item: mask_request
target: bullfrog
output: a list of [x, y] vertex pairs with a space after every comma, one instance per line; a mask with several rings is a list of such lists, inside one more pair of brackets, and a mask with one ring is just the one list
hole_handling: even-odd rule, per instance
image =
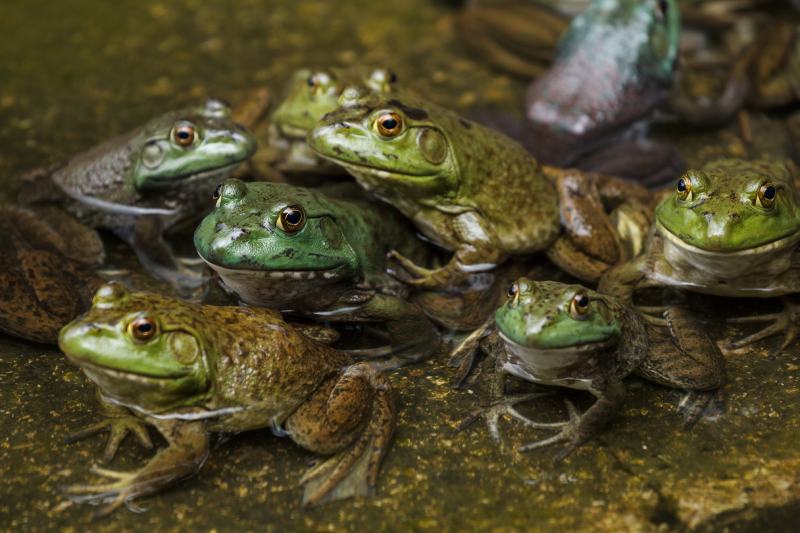
[[108, 140], [54, 168], [31, 173], [23, 185], [19, 200], [26, 205], [56, 204], [64, 207], [87, 226], [111, 230], [133, 248], [143, 266], [154, 276], [167, 281], [177, 288], [189, 290], [199, 287], [206, 278], [175, 255], [163, 236], [165, 232], [200, 214], [216, 184], [255, 152], [256, 146], [255, 138], [246, 130], [230, 120], [230, 107], [217, 100], [209, 100], [202, 105], [165, 114], [128, 133]]
[[[531, 427], [559, 431], [554, 436], [523, 446], [523, 451], [559, 443], [566, 443], [556, 459], [561, 460], [599, 432], [621, 406], [626, 392], [624, 380], [631, 373], [664, 386], [692, 391], [695, 401], [687, 416], [687, 423], [694, 423], [725, 382], [724, 360], [714, 344], [686, 310], [671, 307], [660, 321], [646, 318], [634, 309], [613, 298], [578, 285], [521, 278], [509, 287], [507, 300], [497, 311], [493, 321], [467, 339], [455, 350], [468, 354], [479, 348], [493, 358], [496, 370], [492, 375], [492, 406], [477, 413], [486, 417], [493, 437], [499, 441], [497, 421], [505, 413]], [[582, 416], [568, 403], [570, 418], [567, 422], [541, 423], [528, 419], [515, 409], [514, 405], [539, 396], [539, 392], [504, 397], [505, 375], [510, 375], [538, 384], [589, 391], [598, 399]]]
[[67, 491], [79, 501], [104, 504], [103, 514], [144, 495], [153, 494], [200, 470], [210, 451], [209, 434], [213, 432], [238, 432], [270, 427], [277, 436], [287, 436], [307, 450], [332, 457], [310, 469], [300, 480], [305, 487], [303, 504], [309, 506], [372, 492], [395, 425], [394, 395], [386, 378], [366, 364], [353, 363], [349, 355], [309, 339], [280, 318], [276, 312], [258, 308], [202, 305], [152, 293], [131, 292], [118, 283], [103, 285], [94, 296], [91, 311], [64, 327], [59, 336], [59, 348], [97, 385], [103, 398], [157, 429], [168, 443], [141, 469], [128, 473], [95, 468], [97, 474], [113, 479], [110, 483], [73, 486]]
[[246, 304], [273, 308], [322, 320], [386, 322], [392, 350], [396, 357], [418, 359], [432, 353], [438, 347], [438, 334], [421, 309], [408, 301], [409, 290], [387, 273], [387, 253], [394, 249], [416, 260], [425, 261], [429, 254], [424, 243], [417, 239], [413, 228], [397, 211], [374, 204], [352, 181], [315, 189], [279, 183], [257, 182], [247, 183], [229, 178], [214, 193], [216, 207], [196, 229], [194, 240], [199, 255], [219, 276], [223, 285]]
[[341, 94], [346, 87], [357, 86], [383, 94], [389, 94], [397, 90], [397, 75], [387, 68], [372, 68], [356, 66], [347, 68], [337, 68], [315, 69], [303, 68], [296, 71], [291, 78], [284, 98], [271, 115], [269, 130], [269, 148], [277, 152], [271, 162], [277, 169], [295, 179], [299, 176], [306, 176], [310, 173], [327, 175], [343, 173], [340, 167], [320, 158], [307, 146], [306, 139], [308, 133], [322, 116], [336, 108]]
[[[643, 214], [645, 227], [650, 196], [644, 188], [615, 178], [543, 166], [519, 144], [506, 136], [424, 100], [405, 96], [401, 99], [365, 93], [342, 99], [339, 109], [328, 114], [309, 135], [308, 144], [321, 155], [345, 167], [365, 190], [395, 207], [414, 222], [424, 237], [455, 254], [442, 268], [427, 269], [395, 250], [390, 254], [411, 276], [405, 281], [413, 286], [433, 289], [458, 286], [472, 273], [490, 270], [510, 257], [546, 251], [549, 258], [568, 273], [587, 281], [597, 280], [601, 272], [629, 254], [618, 227], [636, 228], [637, 224], [616, 224], [608, 214], [624, 206], [624, 212]], [[624, 216], [617, 220], [637, 220], [636, 216]]]
[[789, 298], [800, 290], [797, 249], [800, 238], [800, 194], [792, 177], [783, 165], [769, 161], [750, 161], [735, 159], [721, 159], [708, 163], [699, 170], [691, 170], [678, 180], [673, 192], [659, 204], [655, 212], [655, 221], [643, 254], [606, 272], [599, 284], [600, 291], [631, 302], [635, 291], [649, 287], [672, 287], [698, 293], [727, 297], [766, 298], [781, 297], [786, 306], [782, 313], [742, 318], [743, 322], [773, 321], [770, 325], [755, 334], [728, 344], [729, 349], [738, 349], [772, 335], [784, 332], [783, 349], [795, 338], [799, 321], [798, 305]]
[[93, 292], [105, 281], [94, 273], [94, 269], [103, 258], [103, 246], [96, 233], [76, 222], [63, 212], [53, 208], [27, 209], [14, 206], [0, 206], [0, 286], [4, 287], [0, 295], [0, 330], [31, 341], [52, 344], [57, 343], [58, 333], [63, 326], [88, 309]]

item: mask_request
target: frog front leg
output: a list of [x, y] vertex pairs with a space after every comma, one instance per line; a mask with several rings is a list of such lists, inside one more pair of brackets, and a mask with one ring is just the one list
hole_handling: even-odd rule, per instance
[[776, 353], [780, 353], [788, 347], [791, 343], [797, 339], [800, 328], [800, 304], [792, 300], [790, 296], [781, 297], [783, 311], [748, 317], [730, 319], [729, 322], [738, 323], [772, 322], [767, 326], [753, 334], [729, 343], [723, 344], [722, 348], [726, 351], [736, 351], [771, 336], [783, 334], [783, 341]]
[[507, 254], [499, 248], [499, 239], [488, 223], [475, 211], [466, 211], [459, 214], [445, 218], [451, 237], [454, 253], [449, 262], [440, 268], [430, 269], [419, 266], [411, 260], [394, 250], [389, 253], [389, 258], [398, 262], [413, 278], [409, 279], [398, 278], [406, 284], [417, 287], [431, 289], [450, 289], [469, 281], [471, 273], [493, 269], [507, 258]]
[[346, 368], [342, 374], [322, 385], [310, 399], [296, 409], [286, 421], [285, 428], [288, 435], [301, 446], [313, 452], [333, 456], [316, 465], [303, 475], [300, 484], [305, 486], [303, 506], [313, 506], [354, 496], [373, 494], [382, 460], [388, 448], [396, 423], [396, 412], [391, 389], [387, 378], [364, 362]]
[[169, 445], [162, 449], [141, 469], [131, 472], [122, 472], [94, 467], [93, 473], [115, 480], [104, 484], [75, 485], [67, 488], [66, 492], [73, 501], [102, 505], [95, 515], [105, 516], [123, 504], [131, 506], [134, 499], [155, 493], [180, 480], [196, 473], [204, 463], [209, 451], [209, 446], [205, 423], [201, 421], [190, 422], [179, 420], [169, 420], [149, 419], [148, 421], [157, 428]]
[[124, 439], [131, 433], [136, 436], [143, 447], [150, 449], [153, 445], [148, 430], [148, 424], [124, 407], [108, 402], [97, 390], [97, 394], [104, 416], [103, 420], [69, 436], [65, 440], [66, 444], [71, 444], [102, 432], [108, 431], [109, 435], [102, 458], [102, 463], [108, 463], [112, 461]]
[[596, 385], [588, 390], [598, 399], [583, 415], [579, 415], [573, 406], [568, 401], [569, 421], [552, 426], [562, 427], [559, 433], [549, 438], [534, 442], [520, 447], [520, 451], [527, 451], [559, 443], [566, 443], [565, 447], [556, 455], [555, 459], [558, 463], [563, 460], [581, 445], [600, 432], [618, 410], [624, 398], [626, 390], [623, 382], [612, 378], [600, 385]]

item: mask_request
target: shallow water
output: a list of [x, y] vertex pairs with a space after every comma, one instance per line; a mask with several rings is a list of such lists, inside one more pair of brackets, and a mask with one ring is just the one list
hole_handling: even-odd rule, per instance
[[[680, 394], [634, 380], [625, 407], [606, 432], [561, 465], [552, 465], [552, 448], [521, 455], [513, 452], [514, 446], [544, 435], [504, 423], [505, 448], [496, 447], [480, 424], [457, 433], [458, 422], [475, 406], [477, 391], [451, 391], [444, 356], [392, 376], [399, 393], [400, 419], [395, 441], [383, 468], [375, 497], [330, 505], [310, 511], [301, 510], [297, 482], [312, 456], [268, 431], [232, 436], [215, 449], [200, 475], [140, 504], [148, 511], [138, 515], [124, 509], [91, 526], [101, 531], [152, 527], [161, 530], [318, 530], [603, 529], [613, 530], [786, 528], [800, 516], [800, 350], [795, 343], [787, 353], [770, 357], [774, 342], [760, 344], [753, 353], [728, 358], [727, 412], [686, 432], [675, 410]], [[384, 64], [396, 70], [404, 84], [438, 102], [460, 110], [488, 104], [513, 109], [522, 98], [524, 83], [494, 72], [468, 56], [455, 39], [451, 3], [413, 0], [403, 2], [262, 0], [164, 2], [133, 0], [104, 3], [85, 0], [38, 2], [6, 0], [0, 22], [0, 134], [0, 199], [11, 199], [19, 172], [61, 159], [169, 109], [212, 95], [238, 102], [252, 89], [265, 84], [277, 95], [289, 73], [299, 66], [355, 63]], [[58, 488], [69, 483], [93, 481], [88, 469], [104, 449], [101, 437], [66, 446], [62, 438], [98, 420], [100, 412], [87, 379], [53, 349], [0, 336], [0, 527], [23, 530], [84, 529], [92, 509], [66, 501]], [[734, 126], [723, 132], [673, 135], [692, 165], [714, 155], [770, 154], [782, 158], [789, 154], [779, 117], [753, 115], [754, 146], [742, 142]], [[707, 327], [718, 340], [739, 333], [721, 319], [773, 308], [773, 304], [694, 298], [690, 301], [712, 318]], [[128, 439], [113, 466], [129, 470], [143, 463], [149, 454]], [[532, 416], [554, 420], [564, 416], [560, 395], [531, 405]], [[577, 394], [583, 408], [589, 399]]]

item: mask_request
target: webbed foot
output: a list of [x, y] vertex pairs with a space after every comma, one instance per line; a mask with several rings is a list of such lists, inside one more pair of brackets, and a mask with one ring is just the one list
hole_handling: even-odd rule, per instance
[[550, 392], [531, 393], [505, 396], [500, 400], [487, 407], [482, 407], [474, 411], [463, 420], [458, 426], [456, 431], [460, 432], [480, 418], [484, 419], [486, 423], [491, 437], [494, 442], [498, 444], [502, 444], [502, 440], [499, 428], [499, 421], [501, 417], [506, 416], [518, 421], [529, 427], [540, 429], [556, 429], [562, 427], [564, 423], [541, 423], [533, 421], [523, 415], [516, 410], [514, 406], [521, 403], [541, 397], [550, 395]]
[[90, 470], [93, 474], [114, 480], [108, 483], [94, 484], [78, 484], [66, 487], [63, 489], [69, 499], [77, 503], [87, 503], [93, 505], [100, 506], [93, 514], [94, 519], [106, 516], [124, 504], [133, 512], [143, 512], [144, 509], [133, 504], [132, 499], [139, 494], [136, 482], [137, 472], [124, 472], [100, 468], [95, 466]]
[[684, 418], [683, 429], [690, 429], [702, 418], [710, 411], [717, 411], [717, 413], [724, 410], [724, 394], [722, 389], [707, 391], [698, 391], [694, 390], [686, 391], [678, 406], [678, 411]]
[[756, 333], [728, 343], [721, 343], [720, 348], [726, 352], [736, 352], [754, 343], [769, 337], [783, 333], [783, 341], [776, 354], [782, 352], [798, 337], [800, 321], [800, 306], [792, 303], [784, 302], [784, 308], [782, 312], [764, 314], [751, 317], [744, 317], [729, 319], [728, 322], [742, 324], [768, 322], [772, 322]]
[[555, 461], [559, 462], [563, 460], [575, 450], [585, 439], [579, 431], [580, 415], [576, 407], [570, 401], [565, 399], [569, 415], [569, 419], [563, 422], [550, 424], [548, 428], [546, 423], [537, 427], [548, 429], [560, 429], [560, 431], [554, 436], [527, 444], [520, 447], [518, 451], [522, 452], [545, 447], [564, 442], [568, 444], [555, 456]]
[[135, 435], [142, 446], [148, 449], [153, 449], [153, 444], [148, 429], [148, 425], [138, 418], [134, 416], [108, 418], [88, 427], [67, 437], [64, 441], [69, 444], [82, 440], [102, 432], [110, 432], [105, 449], [101, 459], [104, 464], [111, 462], [115, 456], [121, 444], [130, 432]]

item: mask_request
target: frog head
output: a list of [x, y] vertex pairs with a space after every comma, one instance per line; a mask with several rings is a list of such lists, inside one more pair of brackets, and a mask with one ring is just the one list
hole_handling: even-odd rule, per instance
[[800, 196], [791, 176], [783, 166], [761, 161], [719, 160], [708, 164], [701, 170], [690, 170], [677, 181], [674, 192], [659, 204], [656, 210], [656, 219], [660, 233], [671, 242], [709, 252], [723, 253], [734, 252], [753, 252], [765, 246], [775, 250], [796, 241], [800, 227]]
[[361, 185], [380, 197], [389, 192], [403, 197], [430, 196], [448, 192], [458, 188], [458, 160], [448, 134], [451, 123], [459, 119], [453, 113], [409, 97], [383, 97], [373, 94], [367, 94], [351, 86], [343, 92], [339, 108], [325, 116], [309, 134], [308, 141], [311, 148], [321, 155], [343, 166], [358, 179]]
[[129, 406], [152, 412], [192, 405], [204, 398], [210, 388], [208, 353], [211, 347], [205, 344], [198, 318], [197, 305], [148, 293], [132, 293], [120, 284], [110, 282], [97, 290], [90, 312], [65, 326], [60, 333], [58, 345], [70, 360], [81, 367], [89, 378], [99, 386], [103, 395]]
[[617, 306], [605, 297], [580, 285], [568, 285], [556, 282], [536, 282], [522, 277], [509, 287], [507, 300], [497, 311], [495, 317], [497, 327], [504, 340], [511, 345], [530, 352], [592, 352], [616, 343], [621, 333], [621, 326], [617, 319]]
[[133, 152], [127, 178], [137, 191], [163, 190], [184, 186], [187, 181], [226, 175], [237, 165], [249, 158], [256, 151], [256, 141], [251, 133], [231, 120], [231, 110], [227, 105], [217, 100], [208, 100], [202, 105], [165, 115], [151, 121], [141, 128], [128, 145]]
[[596, 56], [616, 58], [618, 62], [632, 68], [642, 76], [670, 80], [677, 56], [680, 37], [680, 13], [676, 0], [594, 0], [584, 12], [574, 19], [560, 46], [559, 56], [571, 56], [581, 51], [588, 52]]
[[[357, 278], [360, 272], [361, 259], [351, 245], [342, 225], [364, 224], [356, 217], [349, 218], [348, 210], [337, 208], [334, 200], [314, 190], [284, 184], [263, 182], [246, 183], [233, 178], [222, 183], [215, 192], [216, 206], [197, 228], [193, 239], [198, 253], [221, 277], [226, 286], [247, 303], [293, 308], [301, 297], [328, 286]], [[364, 236], [368, 234], [367, 228], [362, 228]]]
[[307, 134], [325, 114], [337, 108], [342, 89], [351, 84], [363, 85], [367, 90], [388, 94], [394, 90], [397, 79], [396, 75], [386, 68], [344, 70], [340, 69], [325, 69], [313, 70], [305, 68], [297, 70], [292, 77], [284, 99], [271, 116], [271, 122], [283, 137], [305, 140]]

